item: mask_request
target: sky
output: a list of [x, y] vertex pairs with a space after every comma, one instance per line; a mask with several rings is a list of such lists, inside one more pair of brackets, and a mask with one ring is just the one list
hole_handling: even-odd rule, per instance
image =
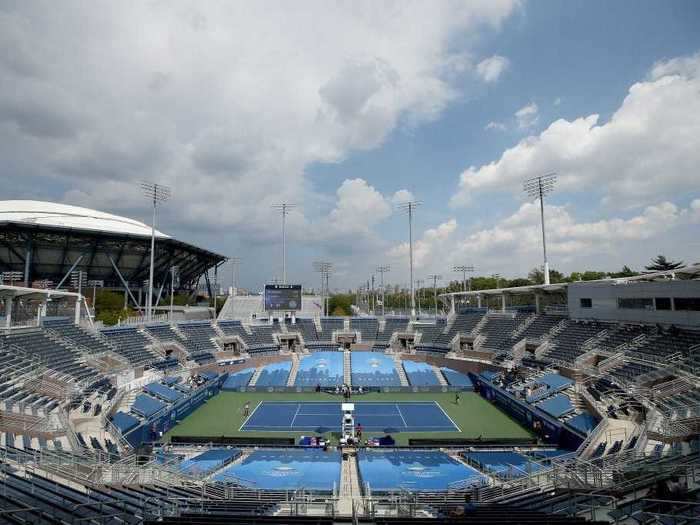
[[[522, 192], [524, 179], [556, 172], [556, 189], [544, 200], [550, 266], [563, 272], [643, 267], [657, 253], [688, 262], [700, 261], [700, 6], [696, 1], [468, 1], [238, 2], [224, 1], [64, 2], [0, 0], [0, 179], [5, 199], [36, 199], [78, 205], [150, 221], [148, 203], [140, 194], [139, 181], [152, 181], [172, 187], [172, 198], [159, 209], [158, 228], [174, 237], [241, 260], [241, 285], [254, 290], [282, 274], [281, 219], [273, 206], [284, 201], [296, 205], [287, 218], [288, 281], [315, 287], [314, 260], [333, 262], [332, 289], [349, 289], [367, 281], [379, 265], [389, 265], [386, 282], [408, 284], [408, 220], [399, 205], [409, 200], [420, 201], [413, 222], [415, 279], [438, 273], [446, 280], [458, 278], [454, 265], [473, 265], [479, 275], [523, 276], [543, 262], [538, 203]], [[222, 284], [230, 284], [231, 266], [220, 270]]]

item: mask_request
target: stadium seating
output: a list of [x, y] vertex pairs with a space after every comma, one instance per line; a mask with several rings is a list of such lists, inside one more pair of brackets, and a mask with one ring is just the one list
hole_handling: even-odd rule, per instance
[[409, 319], [404, 317], [387, 317], [385, 321], [384, 328], [383, 330], [377, 333], [377, 343], [389, 343], [394, 333], [400, 332], [404, 332], [407, 330]]
[[360, 332], [362, 342], [365, 343], [377, 341], [378, 323], [377, 318], [363, 317], [358, 318], [356, 317], [352, 317], [350, 323], [350, 330], [354, 330]]
[[214, 361], [213, 354], [217, 352], [217, 348], [211, 340], [217, 336], [217, 334], [209, 322], [190, 322], [188, 323], [178, 323], [178, 329], [185, 335], [185, 339], [181, 341], [183, 345], [188, 352], [190, 358], [199, 364], [205, 364]]
[[345, 325], [345, 321], [343, 318], [329, 317], [323, 317], [320, 319], [321, 327], [321, 333], [318, 334], [318, 340], [327, 343], [332, 341], [332, 336], [334, 331], [339, 331], [343, 330]]
[[586, 342], [599, 335], [606, 327], [604, 324], [596, 322], [587, 322], [567, 321], [560, 332], [553, 336], [551, 340], [552, 347], [548, 352], [546, 358], [572, 363], [579, 356], [583, 354], [586, 350], [583, 346]]
[[317, 332], [316, 325], [313, 319], [305, 318], [297, 318], [294, 328], [300, 332], [303, 338], [305, 343], [314, 343], [319, 341], [319, 336]]
[[402, 365], [411, 386], [436, 386], [440, 385], [439, 381], [432, 367], [426, 363], [411, 361], [402, 361]]
[[159, 357], [154, 353], [146, 348], [150, 344], [148, 339], [134, 327], [117, 327], [115, 328], [106, 328], [101, 331], [102, 335], [108, 339], [116, 348], [116, 352], [124, 357], [134, 366], [140, 366], [150, 363]]

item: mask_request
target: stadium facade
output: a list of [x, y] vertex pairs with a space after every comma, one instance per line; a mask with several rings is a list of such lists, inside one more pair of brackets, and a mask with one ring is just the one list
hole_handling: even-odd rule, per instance
[[[102, 281], [105, 288], [124, 289], [127, 283], [129, 288], [140, 289], [149, 276], [151, 227], [136, 220], [85, 208], [63, 204], [28, 200], [0, 201], [0, 272], [11, 275], [13, 283], [28, 286], [45, 281], [58, 285], [70, 271], [83, 270], [89, 280]], [[168, 289], [170, 282], [170, 267], [177, 266], [179, 287], [183, 290], [193, 290], [203, 277], [209, 286], [208, 271], [219, 266], [227, 259], [223, 256], [177, 239], [157, 230], [154, 263], [154, 285], [158, 288], [164, 281]]]

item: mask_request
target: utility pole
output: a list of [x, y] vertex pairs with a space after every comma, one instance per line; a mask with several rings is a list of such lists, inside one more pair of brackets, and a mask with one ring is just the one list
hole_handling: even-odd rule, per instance
[[437, 281], [442, 279], [442, 276], [437, 274], [432, 274], [434, 275], [429, 275], [428, 278], [433, 280], [434, 298], [435, 315], [437, 318], [438, 312], [437, 288]]
[[[328, 286], [329, 276], [333, 269], [333, 265], [331, 262], [323, 261], [317, 261], [313, 263], [314, 269], [320, 274], [321, 286], [322, 314], [328, 316], [328, 307], [329, 293]], [[324, 291], [324, 280], [325, 282], [325, 294]]]

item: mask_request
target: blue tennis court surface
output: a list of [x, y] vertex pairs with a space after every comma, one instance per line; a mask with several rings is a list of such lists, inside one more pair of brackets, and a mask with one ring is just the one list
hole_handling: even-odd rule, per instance
[[444, 491], [450, 488], [465, 488], [483, 483], [485, 476], [475, 469], [458, 461], [442, 452], [432, 451], [402, 451], [360, 450], [358, 454], [359, 473], [364, 486], [369, 485], [370, 491], [375, 492], [395, 491], [401, 489], [408, 489], [414, 491]]
[[302, 488], [330, 492], [340, 484], [341, 456], [336, 452], [326, 452], [316, 449], [261, 450], [255, 451], [241, 462], [230, 466], [213, 476], [214, 480], [224, 482], [228, 481], [242, 484], [249, 487], [271, 490], [292, 490]]
[[[454, 423], [436, 402], [404, 402], [394, 403], [372, 402], [356, 402], [354, 415], [356, 424], [361, 424], [365, 431], [378, 432], [443, 432], [460, 431]], [[240, 429], [244, 431], [311, 431], [316, 432], [339, 431], [341, 424], [341, 404], [333, 402], [273, 402], [263, 401], [255, 409]]]

